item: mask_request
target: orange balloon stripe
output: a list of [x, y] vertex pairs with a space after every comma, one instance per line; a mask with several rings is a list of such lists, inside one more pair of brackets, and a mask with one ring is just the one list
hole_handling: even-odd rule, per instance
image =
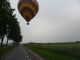
[[[31, 19], [35, 16], [32, 10], [28, 8], [24, 8], [21, 10], [21, 13], [23, 17], [27, 16]], [[29, 16], [28, 15], [29, 15]]]
[[29, 18], [27, 19], [31, 20], [33, 16], [29, 13], [25, 13], [23, 16], [25, 17], [23, 18]]
[[30, 14], [34, 15], [33, 11], [29, 8], [28, 7], [24, 7], [21, 11], [21, 14], [28, 13], [32, 13]]
[[20, 5], [19, 9], [20, 11], [24, 8], [22, 7], [30, 7], [28, 8], [32, 9], [33, 13], [36, 14], [37, 13], [36, 9], [37, 9], [35, 4], [26, 2], [22, 2]]

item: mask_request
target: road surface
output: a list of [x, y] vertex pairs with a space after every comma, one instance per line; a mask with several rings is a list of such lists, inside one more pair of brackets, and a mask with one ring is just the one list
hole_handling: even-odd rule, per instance
[[34, 53], [30, 50], [26, 48], [24, 48], [24, 47], [20, 45], [18, 46], [14, 49], [2, 57], [0, 60], [43, 60], [43, 59]]

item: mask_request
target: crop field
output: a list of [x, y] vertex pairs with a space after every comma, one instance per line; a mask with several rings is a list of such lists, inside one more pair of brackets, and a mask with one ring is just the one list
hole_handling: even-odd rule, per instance
[[76, 43], [32, 43], [24, 44], [24, 46], [30, 49], [34, 52], [41, 56], [43, 58], [45, 59], [43, 60], [80, 60], [80, 43], [74, 42]]

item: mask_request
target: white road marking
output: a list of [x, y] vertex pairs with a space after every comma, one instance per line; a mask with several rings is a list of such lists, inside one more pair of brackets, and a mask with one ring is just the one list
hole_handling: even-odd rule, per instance
[[26, 57], [29, 58], [29, 56]]
[[10, 56], [6, 57], [9, 58], [10, 58]]
[[29, 60], [31, 60], [30, 57]]
[[5, 60], [8, 60], [10, 57], [11, 56], [7, 56]]
[[28, 60], [31, 60], [28, 55], [26, 51], [24, 50], [25, 55]]
[[5, 60], [7, 60], [6, 58]]

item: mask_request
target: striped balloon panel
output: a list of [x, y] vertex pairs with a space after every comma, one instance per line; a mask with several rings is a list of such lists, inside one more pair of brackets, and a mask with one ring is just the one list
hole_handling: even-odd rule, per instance
[[21, 14], [25, 19], [28, 23], [37, 13], [38, 11], [38, 5], [37, 5], [31, 0], [20, 0], [18, 4], [18, 9]]
[[21, 10], [21, 14], [27, 21], [28, 23], [29, 21], [30, 20], [35, 16], [33, 12], [30, 8], [26, 7], [25, 7]]

